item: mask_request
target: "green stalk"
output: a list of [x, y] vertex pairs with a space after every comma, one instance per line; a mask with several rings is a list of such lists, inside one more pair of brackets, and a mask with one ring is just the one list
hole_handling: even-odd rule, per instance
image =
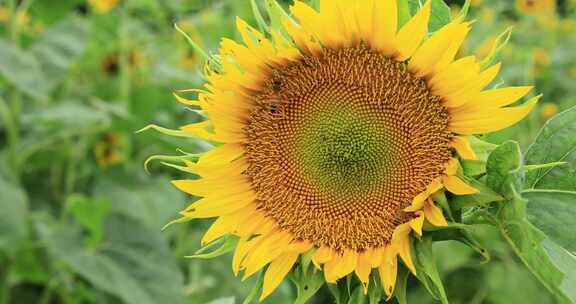
[[9, 105], [1, 95], [0, 98], [0, 116], [2, 119], [5, 128], [7, 132], [8, 147], [9, 155], [9, 163], [12, 168], [13, 173], [17, 173], [18, 169], [17, 159], [18, 155], [18, 147], [19, 143], [18, 128], [15, 116], [13, 111]]

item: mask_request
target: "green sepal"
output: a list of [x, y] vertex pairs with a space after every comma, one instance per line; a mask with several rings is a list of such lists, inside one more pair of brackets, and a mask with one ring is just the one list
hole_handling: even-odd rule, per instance
[[256, 0], [250, 0], [250, 2], [252, 10], [253, 15], [257, 23], [259, 30], [263, 35], [267, 32], [269, 32], [269, 28], [264, 19], [256, 2]]
[[184, 32], [175, 22], [174, 27], [179, 33], [183, 35], [194, 51], [201, 55], [208, 63], [209, 67], [210, 67], [217, 71], [222, 71], [222, 66], [218, 59], [214, 56], [210, 55], [201, 47], [185, 32]]
[[410, 273], [406, 267], [402, 265], [398, 265], [400, 266], [397, 268], [397, 272], [396, 285], [394, 291], [394, 296], [398, 302], [400, 304], [408, 304], [407, 299], [407, 288], [408, 278]]
[[444, 304], [448, 304], [446, 293], [438, 271], [432, 249], [432, 239], [430, 235], [425, 235], [420, 240], [416, 239], [414, 241], [414, 255], [415, 257], [414, 262], [417, 270], [416, 276], [434, 298]]
[[239, 239], [237, 236], [231, 235], [227, 235], [218, 239], [203, 247], [196, 251], [194, 255], [186, 256], [184, 258], [205, 259], [211, 259], [216, 257], [221, 256], [234, 250], [235, 249]]
[[468, 178], [463, 178], [467, 184], [477, 189], [479, 191], [476, 193], [465, 195], [453, 195], [450, 200], [450, 206], [455, 209], [460, 209], [468, 207], [479, 206], [487, 206], [491, 203], [505, 200], [502, 196], [494, 191], [489, 187], [483, 183], [477, 180]]
[[184, 223], [191, 221], [192, 221], [192, 218], [186, 217], [180, 217], [180, 218], [173, 220], [164, 225], [161, 229], [161, 231], [164, 231], [171, 226], [175, 224], [179, 224]]
[[263, 286], [264, 274], [265, 270], [261, 270], [258, 274], [257, 280], [256, 281], [252, 287], [249, 293], [242, 303], [242, 304], [259, 303], [258, 299], [260, 294], [261, 294]]
[[315, 269], [313, 265], [310, 263], [311, 259], [311, 254], [309, 258], [305, 258], [304, 255], [301, 258], [301, 262], [289, 275], [289, 277], [296, 287], [297, 291], [297, 297], [293, 304], [304, 304], [323, 286], [325, 282], [324, 277], [322, 271]]
[[511, 37], [512, 31], [512, 27], [509, 27], [501, 33], [496, 39], [489, 53], [480, 63], [481, 69], [485, 69], [493, 63], [496, 57], [500, 52], [508, 43]]
[[483, 258], [483, 262], [489, 262], [491, 259], [490, 253], [486, 250], [474, 236], [474, 226], [472, 225], [457, 223], [449, 222], [449, 225], [445, 227], [435, 227], [426, 229], [428, 235], [432, 237], [433, 241], [445, 241], [450, 240], [457, 241], [461, 243], [466, 245], [481, 256]]
[[[167, 163], [167, 161], [174, 162], [179, 162], [183, 163], [187, 161], [197, 162], [201, 154], [187, 154], [185, 155], [153, 155], [147, 158], [144, 164], [144, 168], [146, 172], [149, 172], [149, 166], [150, 162], [157, 160], [161, 160], [162, 164], [170, 166], [176, 166], [175, 165]], [[183, 168], [181, 171], [190, 172], [189, 167], [184, 170]], [[176, 168], [179, 169], [181, 168]]]
[[270, 30], [282, 34], [280, 35], [286, 39], [286, 41], [291, 41], [286, 37], [290, 37], [282, 25], [282, 19], [286, 18], [293, 21], [293, 20], [289, 15], [276, 0], [265, 0], [268, 15], [270, 19]]

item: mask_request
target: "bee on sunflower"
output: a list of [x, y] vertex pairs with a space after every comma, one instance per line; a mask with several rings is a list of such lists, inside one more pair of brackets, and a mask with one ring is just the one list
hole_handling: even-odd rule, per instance
[[201, 240], [205, 245], [227, 235], [234, 235], [237, 239], [231, 269], [247, 278], [264, 269], [261, 299], [268, 297], [302, 258], [307, 257], [328, 283], [334, 283], [344, 277], [355, 275], [368, 293], [371, 278], [377, 278], [388, 298], [393, 294], [400, 260], [413, 274], [418, 272], [412, 257], [412, 240], [425, 234], [423, 226], [447, 226], [448, 222], [434, 194], [446, 192], [456, 195], [466, 195], [478, 192], [463, 173], [460, 160], [474, 160], [478, 157], [470, 142], [472, 135], [492, 132], [511, 126], [527, 115], [538, 101], [539, 96], [517, 106], [510, 106], [532, 90], [529, 86], [488, 88], [500, 70], [500, 64], [484, 67], [475, 56], [456, 57], [472, 25], [458, 17], [428, 36], [432, 1], [427, 1], [409, 20], [400, 25], [397, 1], [357, 0], [321, 0], [318, 10], [298, 0], [290, 8], [293, 18], [282, 14], [280, 26], [267, 28], [268, 37], [238, 18], [236, 24], [244, 43], [222, 39], [218, 60], [211, 56], [205, 72], [207, 81], [202, 90], [188, 90], [199, 93], [196, 100], [175, 96], [184, 104], [200, 108], [209, 119], [182, 127], [180, 134], [214, 143], [213, 149], [185, 160], [185, 171], [192, 172], [199, 178], [173, 181], [176, 187], [189, 194], [202, 197], [180, 213], [184, 219], [217, 218]]

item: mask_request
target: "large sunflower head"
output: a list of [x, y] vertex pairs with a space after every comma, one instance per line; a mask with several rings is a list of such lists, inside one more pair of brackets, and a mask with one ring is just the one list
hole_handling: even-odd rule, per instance
[[475, 56], [455, 58], [470, 28], [470, 23], [458, 18], [428, 36], [431, 1], [426, 2], [411, 19], [399, 27], [396, 1], [356, 0], [322, 0], [318, 11], [297, 0], [291, 8], [294, 19], [284, 16], [281, 28], [274, 26], [266, 36], [239, 19], [236, 23], [244, 43], [224, 39], [221, 43], [219, 60], [206, 69], [207, 82], [196, 100], [177, 99], [189, 105], [200, 107], [209, 120], [181, 127], [187, 134], [215, 143], [215, 148], [186, 163], [198, 179], [174, 181], [177, 187], [200, 198], [181, 213], [186, 218], [217, 218], [202, 239], [205, 244], [230, 233], [239, 237], [233, 260], [233, 271], [248, 277], [267, 266], [264, 278], [262, 298], [267, 297], [290, 271], [300, 255], [309, 254], [318, 269], [322, 269], [327, 283], [354, 273], [367, 289], [371, 272], [376, 268], [386, 293], [390, 296], [395, 285], [398, 256], [413, 273], [417, 271], [411, 257], [411, 238], [422, 234], [423, 222], [438, 226], [448, 225], [443, 213], [432, 199], [434, 193], [445, 190], [458, 195], [474, 193], [476, 189], [466, 183], [458, 160], [476, 158], [467, 136], [495, 131], [512, 125], [527, 115], [537, 101], [537, 97], [521, 105], [509, 106], [529, 92], [531, 87], [487, 88], [499, 72], [500, 64], [483, 68]]

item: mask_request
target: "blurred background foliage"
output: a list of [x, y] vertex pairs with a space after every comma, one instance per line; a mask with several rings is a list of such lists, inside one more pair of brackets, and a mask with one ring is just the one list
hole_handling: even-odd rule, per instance
[[[143, 164], [149, 155], [205, 151], [209, 146], [190, 139], [176, 139], [151, 132], [135, 135], [135, 131], [151, 123], [172, 128], [201, 119], [200, 115], [174, 102], [171, 91], [201, 86], [203, 61], [173, 28], [175, 22], [201, 46], [214, 53], [221, 37], [236, 37], [234, 16], [240, 16], [255, 26], [249, 0], [57, 0], [0, 0], [0, 303], [242, 303], [256, 279], [243, 283], [231, 273], [230, 258], [201, 261], [184, 258], [199, 249], [199, 238], [211, 221], [197, 221], [161, 230], [189, 200], [168, 183], [179, 174], [156, 162], [149, 164], [150, 175], [144, 170]], [[505, 64], [498, 81], [512, 85], [535, 84], [537, 92], [545, 93], [542, 103], [525, 121], [505, 131], [484, 136], [484, 140], [499, 143], [511, 138], [518, 139], [525, 148], [545, 121], [556, 113], [576, 104], [576, 0], [474, 0], [469, 15], [476, 22], [464, 51], [486, 56], [501, 33], [512, 27], [511, 39], [497, 58]], [[491, 248], [489, 262], [472, 250], [456, 242], [437, 242], [434, 248], [449, 298], [454, 303], [552, 303], [552, 298], [522, 265], [496, 231], [487, 226], [476, 230], [484, 248]], [[411, 279], [408, 297], [411, 303], [434, 303], [426, 290]], [[296, 291], [286, 283], [265, 302], [270, 303], [290, 303]], [[330, 296], [325, 286], [312, 301], [316, 303], [330, 302]], [[464, 1], [447, 1], [455, 14]]]

